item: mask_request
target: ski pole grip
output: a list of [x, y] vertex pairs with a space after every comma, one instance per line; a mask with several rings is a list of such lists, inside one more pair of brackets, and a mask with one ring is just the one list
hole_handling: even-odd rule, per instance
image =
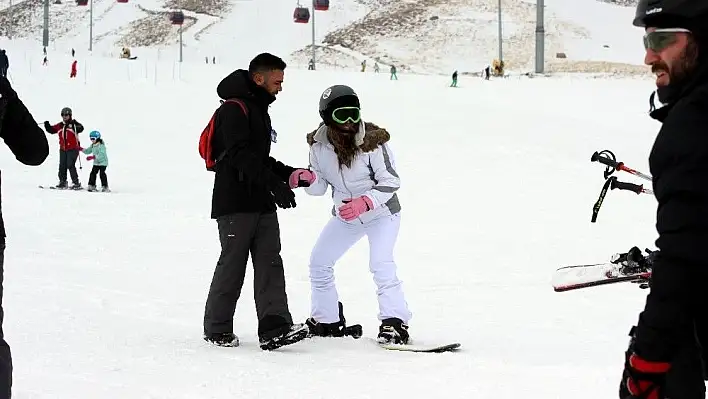
[[638, 194], [641, 194], [643, 190], [643, 186], [642, 185], [632, 184], [634, 183], [621, 182], [616, 180], [611, 183], [611, 189], [617, 189], [630, 191], [634, 192]]
[[617, 166], [617, 162], [609, 158], [605, 157], [596, 152], [595, 151], [591, 158], [591, 162], [598, 162], [610, 167], [616, 168]]

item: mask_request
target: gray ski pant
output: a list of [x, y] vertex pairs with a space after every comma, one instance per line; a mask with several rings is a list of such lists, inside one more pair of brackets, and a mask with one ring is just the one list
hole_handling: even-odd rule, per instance
[[240, 213], [227, 215], [217, 218], [218, 231], [222, 250], [214, 273], [205, 307], [204, 322], [204, 334], [233, 332], [233, 319], [237, 302], [240, 296], [245, 276], [248, 258], [250, 252], [254, 271], [254, 298], [258, 320], [262, 321], [275, 318], [292, 325], [292, 317], [289, 311], [285, 286], [283, 263], [280, 253], [281, 248], [279, 224], [277, 212], [263, 214], [257, 213]]

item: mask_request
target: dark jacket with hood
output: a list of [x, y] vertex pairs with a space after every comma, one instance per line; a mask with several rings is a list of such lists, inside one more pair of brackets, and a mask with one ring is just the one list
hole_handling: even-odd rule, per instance
[[258, 86], [251, 80], [247, 71], [237, 70], [222, 80], [217, 87], [217, 93], [221, 99], [238, 99], [244, 102], [249, 112], [246, 116], [239, 104], [227, 102], [221, 105], [216, 116], [212, 146], [214, 155], [225, 152], [224, 158], [216, 163], [211, 217], [215, 218], [234, 213], [268, 213], [277, 211], [270, 189], [275, 181], [286, 182], [295, 168], [287, 166], [270, 156], [272, 127], [268, 107], [276, 99], [264, 89]]
[[[49, 148], [46, 136], [23, 103], [17, 95], [6, 78], [0, 76], [0, 136], [15, 156], [18, 161], [26, 165], [36, 166], [42, 164], [49, 154]], [[0, 203], [0, 239], [4, 244], [5, 232]]]
[[697, 336], [703, 347], [708, 349], [708, 288], [708, 198], [708, 35], [700, 37], [698, 66], [690, 78], [673, 87], [667, 87], [666, 98], [660, 98], [666, 105], [652, 112], [650, 116], [663, 123], [650, 154], [649, 162], [653, 180], [653, 187], [658, 204], [656, 227], [659, 235], [656, 244], [660, 251], [653, 265], [651, 288], [643, 311], [640, 315], [635, 338], [635, 352], [646, 360], [670, 362], [680, 350], [693, 342]]

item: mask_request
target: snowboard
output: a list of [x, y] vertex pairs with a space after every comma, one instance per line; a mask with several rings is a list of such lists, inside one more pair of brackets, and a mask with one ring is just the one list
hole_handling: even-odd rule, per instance
[[408, 352], [425, 353], [436, 353], [449, 352], [454, 351], [461, 347], [461, 343], [452, 343], [436, 345], [425, 344], [417, 345], [415, 343], [403, 344], [389, 344], [376, 342], [378, 346], [382, 348], [387, 350]]
[[610, 284], [625, 282], [630, 282], [644, 284], [648, 283], [652, 273], [650, 268], [643, 267], [629, 267], [625, 264], [608, 262], [595, 264], [565, 266], [558, 269], [553, 273], [552, 284], [555, 292], [562, 292]]

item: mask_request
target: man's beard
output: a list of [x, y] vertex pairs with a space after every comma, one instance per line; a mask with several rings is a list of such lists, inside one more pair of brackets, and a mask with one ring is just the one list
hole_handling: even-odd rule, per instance
[[669, 74], [669, 84], [665, 86], [661, 86], [657, 88], [657, 95], [660, 102], [664, 104], [674, 103], [693, 78], [698, 65], [699, 52], [697, 43], [693, 40], [689, 39], [686, 47], [670, 69], [667, 64], [661, 61], [652, 65], [652, 72], [663, 71]]

